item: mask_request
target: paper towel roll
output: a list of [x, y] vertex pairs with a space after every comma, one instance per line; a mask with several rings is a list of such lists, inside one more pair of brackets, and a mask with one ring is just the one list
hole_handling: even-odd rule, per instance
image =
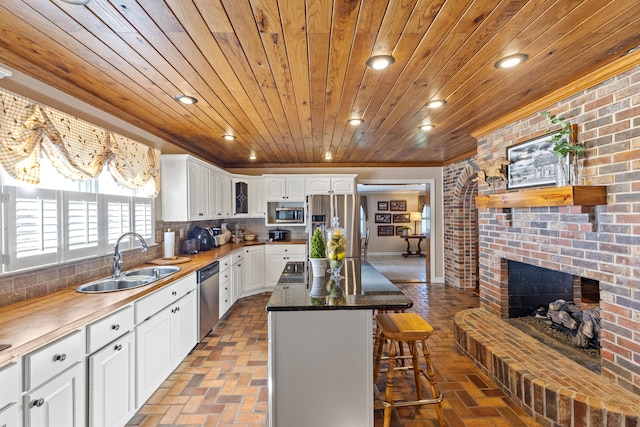
[[169, 259], [174, 257], [175, 241], [175, 232], [165, 232], [164, 235], [164, 257], [165, 259]]

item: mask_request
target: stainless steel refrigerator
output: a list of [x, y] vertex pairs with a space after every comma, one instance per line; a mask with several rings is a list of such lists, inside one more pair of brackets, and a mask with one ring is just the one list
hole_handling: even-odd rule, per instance
[[326, 230], [332, 227], [332, 217], [337, 216], [339, 220], [339, 226], [345, 229], [347, 241], [346, 258], [359, 258], [361, 246], [360, 239], [360, 211], [359, 198], [356, 194], [335, 195], [331, 195], [309, 195], [307, 201], [308, 225], [309, 247], [311, 247], [310, 240], [315, 229], [319, 227], [323, 230], [323, 234], [326, 240]]

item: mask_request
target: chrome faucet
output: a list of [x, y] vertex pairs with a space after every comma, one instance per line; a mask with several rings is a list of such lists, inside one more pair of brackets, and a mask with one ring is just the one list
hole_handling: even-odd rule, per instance
[[141, 243], [141, 251], [146, 252], [148, 248], [146, 242], [140, 234], [133, 232], [126, 232], [119, 237], [115, 244], [114, 249], [114, 254], [113, 267], [112, 278], [116, 278], [120, 277], [121, 271], [123, 264], [122, 255], [119, 249], [119, 244], [122, 239], [127, 236], [130, 235], [137, 237]]

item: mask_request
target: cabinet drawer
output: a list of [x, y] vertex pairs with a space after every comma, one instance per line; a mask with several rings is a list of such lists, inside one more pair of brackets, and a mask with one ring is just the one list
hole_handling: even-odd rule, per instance
[[196, 274], [193, 273], [159, 289], [135, 302], [135, 323], [138, 324], [145, 320], [188, 293], [192, 290], [196, 289]]
[[229, 291], [223, 294], [221, 291], [219, 302], [219, 314], [221, 318], [228, 310], [233, 304], [233, 301], [231, 297], [231, 292]]
[[128, 306], [106, 317], [87, 326], [87, 353], [92, 354], [110, 342], [125, 334], [134, 327], [134, 311], [132, 306]]
[[266, 244], [265, 247], [265, 255], [300, 255], [304, 256], [306, 253], [306, 244]]
[[244, 251], [242, 250], [237, 250], [231, 254], [232, 260], [232, 265], [235, 264], [240, 261], [244, 260]]
[[0, 384], [2, 385], [0, 388], [0, 409], [14, 402], [17, 402], [17, 397], [19, 392], [18, 385], [18, 369], [16, 363], [12, 363], [1, 368], [0, 369]]
[[19, 426], [19, 420], [18, 405], [19, 404], [15, 403], [10, 406], [0, 410], [0, 427], [15, 427]]
[[30, 353], [24, 356], [24, 391], [30, 390], [40, 385], [82, 360], [84, 353], [82, 343], [82, 335], [80, 331], [76, 331], [56, 341]]
[[232, 264], [232, 257], [231, 255], [227, 255], [219, 259], [219, 272], [221, 273], [228, 269]]
[[231, 269], [226, 269], [225, 271], [221, 271], [219, 274], [219, 282], [222, 283], [226, 281], [230, 281], [231, 279]]
[[230, 292], [232, 285], [230, 278], [225, 280], [221, 280], [219, 283], [219, 295], [222, 295], [227, 292]]

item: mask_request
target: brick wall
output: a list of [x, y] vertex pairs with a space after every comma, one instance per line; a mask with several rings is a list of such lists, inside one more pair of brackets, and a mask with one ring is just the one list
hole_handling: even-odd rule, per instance
[[465, 161], [450, 165], [443, 170], [443, 190], [444, 216], [445, 220], [443, 225], [444, 243], [445, 283], [456, 288], [475, 288], [477, 279], [477, 213], [475, 209], [475, 197], [477, 193], [477, 185], [472, 180], [476, 171], [466, 159]]
[[[583, 185], [607, 185], [608, 204], [590, 210], [582, 207], [552, 207], [479, 210], [480, 296], [482, 307], [504, 318], [507, 314], [507, 260], [514, 260], [600, 281], [602, 332], [602, 374], [640, 396], [640, 66], [547, 108], [553, 113], [562, 114], [578, 126], [578, 139], [588, 147], [583, 172]], [[478, 141], [477, 161], [481, 168], [493, 159], [504, 155], [508, 146], [545, 134], [549, 122], [537, 113], [485, 136]], [[454, 199], [445, 199], [445, 223], [457, 224], [457, 206]], [[461, 164], [447, 166], [444, 176], [453, 176], [461, 171]], [[455, 193], [457, 183], [445, 182], [445, 194]], [[455, 284], [456, 271], [447, 271], [445, 276]], [[478, 191], [484, 195], [493, 191], [483, 184]], [[455, 262], [446, 262], [447, 270], [460, 268]], [[506, 191], [502, 183], [496, 191]]]

